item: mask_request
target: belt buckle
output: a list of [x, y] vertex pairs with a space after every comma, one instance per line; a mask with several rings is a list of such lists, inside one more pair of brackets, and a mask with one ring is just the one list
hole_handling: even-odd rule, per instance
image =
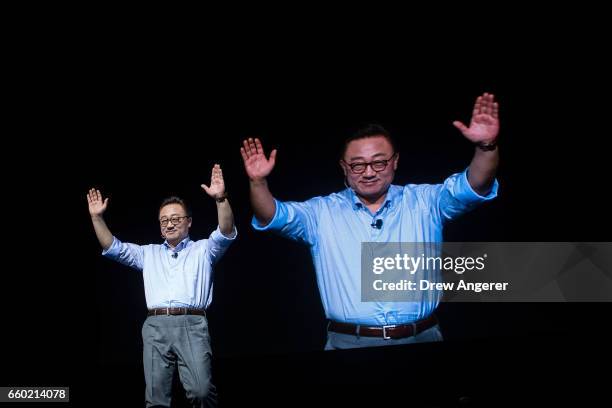
[[383, 338], [384, 340], [388, 340], [392, 338], [391, 337], [387, 335], [386, 330], [391, 328], [395, 328], [397, 326], [395, 325], [383, 325], [382, 328], [383, 334]]

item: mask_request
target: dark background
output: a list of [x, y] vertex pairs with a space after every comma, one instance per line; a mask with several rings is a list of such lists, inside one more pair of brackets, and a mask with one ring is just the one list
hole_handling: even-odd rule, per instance
[[[516, 41], [460, 42], [451, 37], [439, 44], [407, 36], [401, 45], [364, 41], [350, 48], [342, 39], [328, 43], [326, 50], [309, 48], [307, 39], [269, 51], [266, 39], [237, 42], [229, 46], [170, 42], [145, 36], [97, 38], [73, 48], [66, 55], [50, 52], [34, 59], [49, 69], [28, 65], [24, 75], [33, 89], [24, 96], [44, 113], [25, 117], [24, 126], [5, 151], [18, 153], [17, 165], [5, 163], [10, 195], [8, 214], [27, 213], [27, 224], [6, 229], [16, 246], [36, 247], [36, 252], [10, 249], [6, 255], [29, 267], [7, 267], [5, 273], [19, 283], [5, 286], [7, 307], [24, 309], [11, 314], [5, 333], [3, 385], [70, 385], [75, 404], [91, 404], [120, 397], [137, 407], [143, 395], [140, 331], [146, 308], [141, 274], [102, 258], [87, 212], [85, 193], [93, 185], [111, 197], [106, 222], [121, 240], [139, 243], [161, 242], [156, 216], [160, 200], [175, 193], [191, 201], [194, 213], [192, 239], [205, 238], [216, 225], [215, 204], [198, 186], [209, 181], [212, 164], [221, 163], [240, 235], [216, 268], [214, 300], [209, 312], [217, 383], [229, 406], [241, 398], [277, 400], [288, 389], [322, 407], [322, 397], [331, 391], [339, 399], [378, 395], [381, 387], [399, 388], [386, 397], [408, 394], [414, 400], [471, 398], [474, 403], [524, 398], [535, 391], [543, 399], [601, 395], [601, 380], [593, 372], [596, 365], [609, 363], [609, 304], [441, 304], [438, 313], [447, 342], [442, 345], [418, 345], [411, 349], [363, 350], [324, 354], [325, 322], [308, 248], [251, 229], [247, 182], [238, 149], [244, 137], [260, 136], [267, 150], [279, 148], [277, 165], [269, 180], [272, 192], [281, 200], [302, 200], [343, 189], [337, 158], [343, 139], [358, 125], [376, 121], [389, 129], [399, 142], [400, 162], [395, 184], [441, 182], [450, 174], [463, 170], [470, 162], [473, 148], [451, 124], [453, 120], [468, 121], [475, 97], [485, 91], [495, 93], [501, 107], [499, 198], [446, 227], [445, 238], [451, 241], [609, 241], [607, 183], [606, 69], [601, 55], [587, 38], [545, 35]], [[549, 379], [557, 386], [543, 387]]]

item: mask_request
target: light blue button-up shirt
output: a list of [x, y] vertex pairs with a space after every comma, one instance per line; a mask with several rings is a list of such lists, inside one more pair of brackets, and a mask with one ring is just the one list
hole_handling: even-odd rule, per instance
[[[277, 200], [275, 215], [268, 225], [262, 227], [253, 216], [252, 224], [255, 229], [274, 231], [285, 237], [307, 244], [312, 255], [323, 306], [328, 319], [362, 325], [384, 325], [409, 323], [428, 316], [433, 312], [441, 300], [420, 290], [422, 298], [417, 302], [361, 302], [361, 242], [443, 242], [443, 225], [472, 209], [479, 204], [497, 197], [498, 183], [496, 179], [490, 193], [485, 198], [476, 193], [469, 184], [466, 170], [446, 178], [443, 184], [410, 184], [403, 187], [395, 185], [390, 185], [385, 202], [374, 215], [359, 199], [351, 188], [323, 197], [316, 197], [304, 202], [281, 202]], [[380, 229], [372, 227], [372, 223], [382, 218], [382, 225]]]
[[213, 231], [208, 239], [193, 241], [188, 237], [179, 243], [173, 250], [166, 241], [162, 244], [140, 245], [129, 243], [124, 243], [115, 237], [110, 247], [102, 252], [104, 256], [143, 272], [146, 302], [148, 308], [185, 307], [204, 309], [210, 305], [213, 295], [213, 284], [212, 275], [214, 266], [237, 236], [237, 232], [235, 228], [230, 237], [224, 236], [218, 228]]

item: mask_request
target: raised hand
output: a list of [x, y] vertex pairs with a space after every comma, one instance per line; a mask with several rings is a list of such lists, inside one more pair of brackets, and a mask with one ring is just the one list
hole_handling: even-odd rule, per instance
[[499, 132], [498, 103], [494, 101], [494, 94], [485, 93], [476, 99], [469, 127], [458, 121], [454, 121], [453, 125], [460, 130], [467, 139], [474, 143], [484, 142], [489, 143], [493, 141], [497, 138]]
[[109, 198], [103, 199], [102, 195], [98, 189], [91, 188], [87, 195], [88, 204], [89, 208], [89, 212], [91, 216], [102, 216], [105, 211], [106, 211]]
[[201, 186], [206, 193], [213, 198], [217, 199], [225, 196], [225, 186], [222, 171], [220, 165], [216, 164], [212, 167], [210, 187], [203, 184]]
[[251, 138], [243, 141], [243, 147], [240, 149], [244, 164], [248, 177], [252, 180], [259, 180], [263, 179], [269, 175], [274, 167], [275, 164], [277, 149], [271, 151], [269, 159], [266, 158], [261, 142], [258, 138]]

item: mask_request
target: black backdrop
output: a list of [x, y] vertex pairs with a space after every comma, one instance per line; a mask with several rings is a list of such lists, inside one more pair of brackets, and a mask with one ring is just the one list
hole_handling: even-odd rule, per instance
[[[89, 398], [97, 383], [123, 391], [129, 383], [137, 401], [141, 396], [141, 327], [146, 309], [141, 274], [102, 258], [87, 214], [85, 192], [95, 186], [111, 197], [106, 219], [112, 231], [123, 240], [140, 243], [161, 242], [156, 219], [159, 200], [175, 193], [189, 200], [194, 210], [193, 238], [205, 238], [215, 226], [215, 205], [198, 187], [209, 180], [212, 164], [221, 163], [240, 236], [216, 268], [214, 300], [209, 315], [215, 357], [221, 364], [241, 371], [251, 359], [267, 358], [288, 361], [305, 354], [317, 358], [324, 343], [325, 323], [309, 253], [304, 247], [270, 235], [255, 233], [250, 227], [249, 189], [238, 151], [243, 137], [260, 136], [267, 150], [279, 148], [277, 167], [269, 180], [272, 192], [282, 200], [302, 200], [342, 189], [342, 179], [337, 160], [342, 139], [357, 125], [376, 121], [389, 129], [398, 140], [401, 157], [395, 183], [435, 183], [468, 166], [473, 150], [452, 125], [453, 119], [468, 120], [475, 97], [485, 91], [496, 94], [501, 107], [499, 198], [448, 226], [444, 238], [454, 241], [609, 241], [606, 213], [605, 129], [600, 121], [603, 106], [597, 98], [604, 84], [599, 56], [574, 47], [571, 55], [579, 68], [569, 65], [568, 54], [561, 44], [544, 53], [537, 47], [490, 48], [481, 58], [435, 49], [419, 54], [408, 53], [363, 55], [329, 54], [310, 56], [287, 52], [272, 56], [255, 48], [229, 59], [167, 51], [163, 58], [137, 47], [110, 47], [75, 66], [69, 93], [54, 81], [42, 82], [43, 96], [39, 101], [49, 112], [36, 118], [41, 140], [17, 139], [23, 165], [34, 172], [30, 180], [14, 165], [7, 170], [13, 195], [27, 194], [28, 236], [39, 248], [36, 254], [11, 254], [31, 263], [31, 270], [7, 272], [23, 280], [19, 287], [27, 289], [34, 269], [41, 295], [19, 298], [34, 310], [52, 307], [52, 312], [11, 320], [5, 384], [72, 384], [76, 397]], [[589, 328], [576, 349], [590, 345], [590, 335], [601, 339], [610, 332], [604, 324], [611, 310], [609, 304], [442, 304], [438, 311], [447, 340], [467, 344], [511, 338], [535, 339], [545, 335], [544, 348], [554, 349], [559, 340], [582, 327]], [[57, 106], [52, 91], [69, 99], [69, 104]], [[40, 208], [52, 205], [52, 217]], [[531, 357], [528, 344], [523, 355]]]

